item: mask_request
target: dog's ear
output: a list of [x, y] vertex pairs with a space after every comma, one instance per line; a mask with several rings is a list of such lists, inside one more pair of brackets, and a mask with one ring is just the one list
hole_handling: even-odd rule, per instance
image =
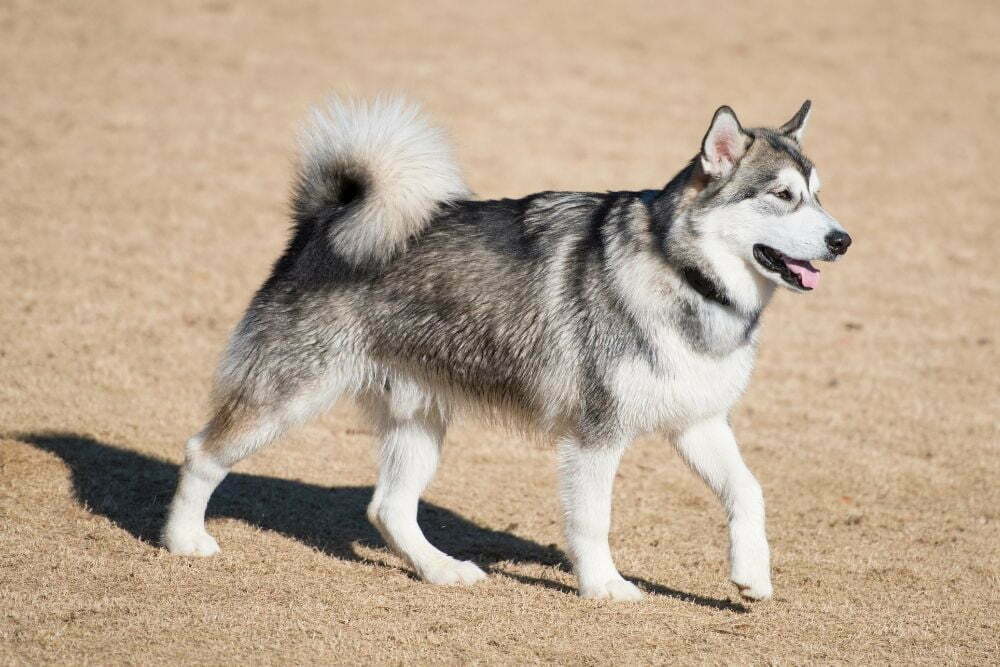
[[811, 100], [806, 100], [795, 115], [787, 122], [779, 128], [779, 132], [793, 139], [798, 143], [801, 143], [810, 114], [811, 104]]
[[732, 109], [727, 106], [722, 106], [714, 114], [711, 125], [702, 141], [701, 166], [705, 173], [712, 177], [717, 178], [727, 176], [735, 167], [746, 152], [749, 137], [744, 131]]

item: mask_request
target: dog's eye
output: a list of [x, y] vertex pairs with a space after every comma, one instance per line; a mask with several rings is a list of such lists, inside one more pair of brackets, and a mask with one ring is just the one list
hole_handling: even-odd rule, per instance
[[771, 193], [775, 196], [784, 201], [792, 201], [793, 196], [791, 192], [786, 188], [784, 188]]

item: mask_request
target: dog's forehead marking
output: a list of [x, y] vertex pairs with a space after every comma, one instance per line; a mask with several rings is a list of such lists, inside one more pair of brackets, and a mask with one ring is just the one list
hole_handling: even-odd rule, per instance
[[799, 170], [803, 177], [807, 177], [813, 165], [809, 159], [802, 153], [799, 145], [791, 139], [768, 129], [761, 128], [753, 131], [756, 136], [764, 139], [764, 144], [769, 148], [774, 158], [780, 162], [788, 161]]

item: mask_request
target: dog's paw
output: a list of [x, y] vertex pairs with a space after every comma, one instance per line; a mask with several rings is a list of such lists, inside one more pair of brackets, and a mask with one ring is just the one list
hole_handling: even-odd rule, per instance
[[443, 557], [435, 560], [418, 569], [418, 573], [423, 580], [438, 585], [471, 585], [486, 578], [486, 573], [470, 561], [462, 561], [449, 557]]
[[773, 593], [772, 585], [768, 577], [761, 577], [756, 579], [749, 577], [738, 577], [734, 575], [731, 579], [732, 583], [737, 587], [741, 596], [745, 599], [753, 601], [757, 601], [769, 599]]
[[749, 600], [763, 600], [772, 597], [772, 587], [770, 574], [769, 553], [766, 541], [760, 540], [753, 549], [744, 548], [738, 549], [734, 548], [731, 554], [730, 580], [738, 589], [743, 598]]
[[615, 578], [600, 584], [595, 584], [581, 585], [579, 591], [580, 597], [590, 599], [607, 599], [627, 601], [635, 601], [643, 598], [644, 594], [637, 586], [621, 578]]
[[162, 542], [169, 552], [176, 555], [206, 557], [217, 554], [220, 550], [216, 541], [204, 528], [187, 530], [168, 527], [163, 534]]

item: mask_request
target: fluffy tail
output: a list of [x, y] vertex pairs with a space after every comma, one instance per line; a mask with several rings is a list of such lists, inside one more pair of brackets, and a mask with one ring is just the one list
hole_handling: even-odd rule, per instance
[[468, 196], [469, 192], [442, 132], [428, 124], [417, 106], [399, 98], [380, 98], [370, 103], [334, 99], [324, 108], [315, 109], [300, 137], [302, 155], [292, 201], [295, 218], [300, 225], [324, 221], [328, 224], [328, 239], [335, 253], [353, 267], [383, 265], [403, 249], [408, 239], [423, 229], [439, 206]]

